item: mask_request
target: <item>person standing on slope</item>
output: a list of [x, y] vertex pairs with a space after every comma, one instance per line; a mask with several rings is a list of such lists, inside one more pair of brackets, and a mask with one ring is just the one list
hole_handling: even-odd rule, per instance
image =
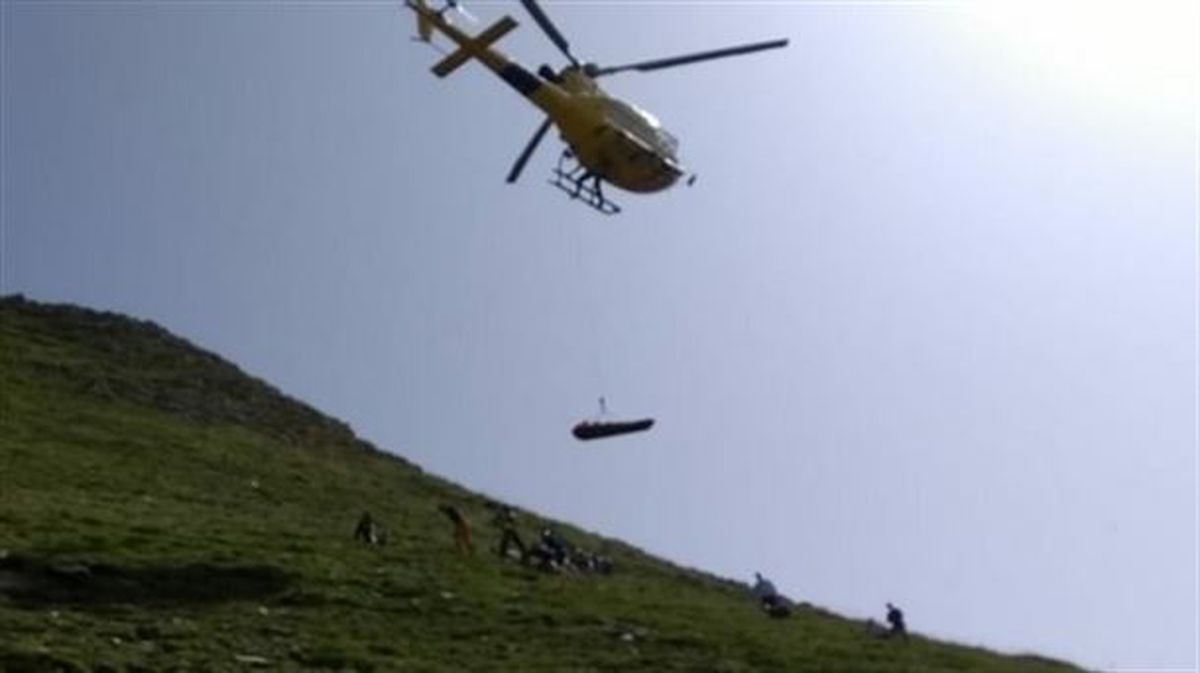
[[454, 539], [456, 547], [460, 553], [467, 554], [474, 552], [471, 536], [471, 531], [469, 523], [463, 514], [454, 506], [446, 504], [439, 505], [439, 510], [449, 518], [454, 527]]
[[901, 637], [907, 641], [908, 635], [903, 613], [898, 607], [890, 603], [886, 604], [887, 610], [886, 619], [890, 627], [887, 634], [888, 637]]

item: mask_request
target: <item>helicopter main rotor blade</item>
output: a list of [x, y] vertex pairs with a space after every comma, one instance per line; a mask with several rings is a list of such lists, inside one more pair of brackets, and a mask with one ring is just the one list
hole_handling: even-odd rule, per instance
[[525, 165], [552, 124], [552, 121], [548, 116], [537, 129], [531, 139], [515, 162], [506, 179], [507, 183], [514, 183], [519, 177]]
[[593, 77], [603, 76], [630, 70], [634, 70], [643, 72], [689, 64], [709, 60], [745, 54], [770, 49], [785, 47], [789, 42], [788, 38], [756, 43], [680, 56], [633, 63], [619, 66], [605, 67], [596, 69], [591, 73]]
[[570, 51], [568, 42], [550, 19], [536, 2], [536, 0], [521, 0], [522, 4], [550, 39], [574, 66], [579, 66], [579, 62]]

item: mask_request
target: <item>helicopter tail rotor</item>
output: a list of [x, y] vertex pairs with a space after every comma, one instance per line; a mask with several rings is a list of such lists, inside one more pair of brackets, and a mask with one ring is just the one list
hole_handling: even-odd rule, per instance
[[430, 8], [425, 0], [408, 0], [408, 5], [416, 12], [417, 18], [417, 35], [413, 38], [418, 41], [433, 44], [432, 39], [434, 29], [434, 25], [428, 15]]
[[433, 41], [434, 34], [440, 30], [439, 23], [454, 24], [446, 15], [452, 10], [459, 16], [474, 24], [479, 24], [479, 19], [469, 12], [460, 0], [444, 0], [444, 4], [437, 8], [431, 6], [428, 0], [405, 0], [405, 4], [417, 14], [417, 34], [413, 40], [437, 46]]
[[462, 2], [458, 0], [446, 0], [446, 9], [453, 9], [457, 14], [473, 24], [479, 24], [479, 19], [466, 9]]

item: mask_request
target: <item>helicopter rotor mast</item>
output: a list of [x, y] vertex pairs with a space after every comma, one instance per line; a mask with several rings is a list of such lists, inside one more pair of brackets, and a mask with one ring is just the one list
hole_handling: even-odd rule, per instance
[[[742, 55], [765, 50], [785, 47], [790, 43], [788, 39], [771, 40], [665, 58], [643, 61], [616, 66], [603, 67], [593, 63], [583, 63], [572, 53], [569, 43], [562, 33], [541, 7], [536, 0], [520, 0], [523, 6], [549, 39], [567, 59], [571, 67], [581, 70], [587, 77], [594, 78], [630, 71], [646, 72], [722, 58]], [[513, 183], [518, 179], [525, 165], [540, 143], [552, 122], [550, 118], [546, 118], [536, 131], [515, 162], [507, 177], [507, 183]]]
[[550, 40], [574, 67], [582, 69], [590, 77], [605, 76], [630, 70], [635, 70], [644, 72], [728, 57], [742, 55], [764, 50], [785, 47], [790, 43], [787, 38], [746, 44], [737, 46], [633, 63], [624, 65], [603, 67], [593, 63], [583, 63], [571, 52], [569, 43], [558, 28], [541, 7], [536, 0], [520, 0], [523, 6]]
[[557, 27], [541, 8], [535, 0], [521, 0], [522, 4], [547, 36], [558, 48], [572, 65], [578, 67], [580, 63], [570, 50], [569, 44]]

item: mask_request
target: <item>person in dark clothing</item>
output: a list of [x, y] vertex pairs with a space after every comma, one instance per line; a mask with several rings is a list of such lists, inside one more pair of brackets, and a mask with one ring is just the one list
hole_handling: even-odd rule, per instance
[[372, 545], [378, 544], [379, 540], [377, 527], [369, 512], [364, 511], [357, 523], [354, 532], [354, 540]]
[[593, 572], [596, 568], [594, 555], [580, 547], [574, 547], [571, 551], [568, 558], [571, 565], [576, 569], [583, 572]]
[[454, 538], [455, 544], [459, 552], [465, 554], [474, 552], [470, 526], [466, 518], [456, 507], [446, 504], [439, 505], [439, 510], [448, 517], [454, 526]]
[[565, 541], [561, 538], [549, 528], [544, 528], [541, 533], [541, 544], [552, 553], [556, 564], [561, 567], [566, 562], [568, 553], [568, 546]]
[[889, 625], [889, 629], [887, 633], [887, 637], [901, 637], [906, 640], [909, 640], [903, 613], [898, 607], [890, 603], [886, 604], [887, 610], [886, 619]]
[[515, 514], [509, 506], [498, 506], [492, 522], [501, 532], [501, 538], [498, 551], [501, 557], [508, 558], [509, 548], [516, 548], [523, 560], [527, 552], [525, 545], [516, 531]]
[[604, 575], [612, 574], [614, 567], [612, 559], [606, 556], [600, 555], [596, 555], [593, 560], [594, 570], [598, 573]]
[[759, 601], [765, 605], [773, 602], [777, 599], [779, 595], [773, 583], [769, 580], [762, 576], [759, 572], [754, 572], [756, 582], [751, 589], [752, 593]]
[[762, 608], [769, 616], [777, 618], [788, 617], [792, 612], [792, 606], [789, 600], [778, 592], [772, 582], [756, 571], [755, 576], [756, 580], [752, 590], [753, 595], [758, 599]]

